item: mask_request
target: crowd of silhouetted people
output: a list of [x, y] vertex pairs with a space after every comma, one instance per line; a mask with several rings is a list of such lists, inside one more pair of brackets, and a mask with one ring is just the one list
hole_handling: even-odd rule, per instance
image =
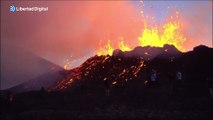
[[[183, 77], [182, 72], [178, 70], [174, 73], [170, 72], [167, 73], [168, 84], [169, 82], [168, 90], [170, 95], [175, 95], [178, 90], [182, 87], [183, 82], [182, 77]], [[160, 86], [159, 82], [159, 74], [157, 70], [153, 69], [150, 72], [149, 76], [148, 74], [148, 79], [144, 81], [144, 84], [147, 89], [151, 89], [157, 86], [158, 87]], [[4, 103], [7, 109], [7, 111], [11, 111], [11, 107], [13, 103], [14, 99], [14, 96], [12, 92], [8, 91], [4, 97]], [[105, 96], [110, 97], [111, 95], [111, 89], [112, 83], [109, 78], [105, 79], [103, 85], [105, 89]], [[212, 77], [207, 77], [209, 78], [206, 78], [210, 98], [213, 99], [213, 82]], [[47, 92], [44, 87], [41, 87], [39, 94], [40, 94], [40, 99], [41, 101], [45, 101], [47, 99], [45, 99]], [[85, 90], [86, 88], [83, 83], [80, 86], [80, 92], [83, 96], [85, 92], [87, 90]], [[41, 104], [43, 103], [45, 102], [41, 102]], [[66, 99], [65, 97], [64, 99]]]

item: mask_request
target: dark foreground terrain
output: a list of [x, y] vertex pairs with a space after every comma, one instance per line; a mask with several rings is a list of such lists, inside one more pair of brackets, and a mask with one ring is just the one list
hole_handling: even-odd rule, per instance
[[[197, 46], [193, 51], [185, 53], [181, 53], [171, 46], [166, 46], [162, 49], [156, 48], [137, 48], [131, 53], [123, 53], [119, 51], [112, 56], [96, 56], [89, 59], [79, 67], [64, 73], [63, 72], [64, 78], [51, 87], [42, 89], [38, 91], [28, 91], [16, 94], [14, 94], [15, 90], [22, 89], [17, 86], [16, 89], [11, 89], [1, 92], [1, 120], [57, 120], [92, 119], [102, 120], [115, 119], [170, 120], [213, 120], [213, 99], [210, 98], [209, 89], [209, 80], [212, 80], [212, 48], [208, 48], [204, 46]], [[158, 80], [157, 84], [151, 85], [147, 85], [145, 81], [149, 79], [150, 70], [154, 69], [157, 70]], [[181, 71], [182, 77], [181, 84], [178, 85], [174, 84], [175, 74], [177, 71]], [[108, 80], [112, 83], [110, 86], [110, 96], [106, 96], [104, 81]], [[153, 57], [154, 53], [144, 54], [150, 49], [163, 52], [158, 56]], [[8, 91], [12, 91], [10, 95], [14, 97], [10, 102], [7, 98]]]
[[[82, 93], [62, 92], [54, 92], [50, 93], [38, 91], [36, 92], [28, 92], [20, 94], [14, 96], [14, 100], [12, 103], [1, 106], [1, 120], [14, 120], [12, 119], [21, 120], [58, 120], [64, 119], [66, 120], [75, 119], [135, 119], [139, 118], [142, 119], [172, 120], [171, 119], [177, 120], [182, 119], [205, 120], [207, 119], [212, 120], [213, 116], [213, 101], [207, 97], [188, 97], [181, 91], [177, 92], [173, 95], [166, 94], [166, 91], [160, 91], [160, 88], [136, 89], [134, 87], [136, 86], [131, 86], [132, 88], [115, 88], [111, 90], [111, 96], [105, 96], [104, 90], [100, 91], [92, 90], [88, 90], [89, 92]], [[128, 92], [128, 89], [134, 89], [130, 92]]]

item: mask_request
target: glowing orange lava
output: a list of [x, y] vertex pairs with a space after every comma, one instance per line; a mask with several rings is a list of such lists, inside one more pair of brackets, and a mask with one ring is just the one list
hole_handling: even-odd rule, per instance
[[[181, 28], [184, 26], [181, 26], [180, 17], [180, 13], [177, 11], [175, 12], [173, 16], [169, 16], [166, 21], [163, 25], [152, 24], [149, 22], [154, 20], [154, 18], [153, 16], [149, 17], [150, 16], [145, 16], [143, 11], [141, 11], [142, 17], [143, 17], [144, 27], [141, 33], [138, 37], [137, 42], [138, 44], [133, 47], [140, 46], [149, 46], [162, 47], [166, 44], [173, 45], [179, 50], [183, 52], [186, 50], [183, 48], [183, 44], [186, 40], [186, 39], [181, 32]], [[97, 54], [98, 56], [105, 55], [112, 55], [112, 54], [115, 49], [119, 49], [122, 51], [130, 51], [134, 48], [131, 48], [124, 40], [124, 39], [121, 39], [117, 45], [113, 43], [109, 40], [108, 41], [105, 45], [101, 46], [97, 49]]]

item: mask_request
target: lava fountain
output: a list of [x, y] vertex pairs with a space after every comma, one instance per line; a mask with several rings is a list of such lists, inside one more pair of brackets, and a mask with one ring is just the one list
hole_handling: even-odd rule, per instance
[[134, 48], [138, 46], [144, 46], [163, 47], [164, 45], [165, 44], [174, 45], [177, 49], [183, 52], [185, 51], [183, 44], [186, 40], [186, 39], [181, 31], [182, 31], [183, 26], [181, 23], [180, 16], [180, 12], [176, 11], [175, 12], [173, 15], [167, 17], [166, 21], [162, 24], [161, 25], [155, 24], [153, 24], [155, 18], [153, 17], [145, 16], [143, 11], [141, 11], [142, 16], [143, 20], [144, 27], [139, 36], [137, 40], [137, 44], [131, 48], [125, 41], [123, 37], [119, 42], [119, 44], [114, 43], [110, 42], [113, 40], [108, 40], [108, 42], [104, 44], [99, 45], [99, 47], [96, 52], [98, 56], [105, 55], [112, 55], [112, 54], [115, 49], [119, 49], [124, 52], [125, 51], [130, 51]]

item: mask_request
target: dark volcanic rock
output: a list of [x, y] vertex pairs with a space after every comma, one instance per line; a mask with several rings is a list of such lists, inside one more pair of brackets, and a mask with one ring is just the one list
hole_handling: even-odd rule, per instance
[[134, 49], [132, 51], [124, 52], [120, 51], [122, 50], [116, 50], [113, 52], [113, 56], [120, 57], [132, 57], [143, 58], [143, 60], [151, 60], [158, 56], [165, 56], [166, 59], [169, 56], [177, 56], [181, 54], [181, 52], [172, 45], [169, 45], [167, 44], [165, 45], [161, 48], [162, 47], [155, 47], [147, 46], [143, 47], [139, 46]]
[[[170, 119], [179, 120], [177, 119], [185, 120], [198, 119], [202, 120], [207, 119], [211, 120], [213, 117], [213, 103], [211, 99], [209, 99], [209, 93], [207, 85], [207, 78], [212, 78], [212, 57], [213, 49], [203, 46], [198, 46], [192, 51], [184, 53], [179, 52], [174, 46], [166, 45], [162, 48], [143, 47], [138, 47], [129, 52], [123, 52], [119, 50], [115, 51], [114, 52], [113, 56], [96, 56], [92, 57], [86, 61], [80, 66], [64, 73], [64, 78], [49, 88], [49, 92], [44, 92], [40, 91], [34, 92], [29, 92], [15, 95], [14, 100], [10, 108], [1, 113], [1, 117], [4, 119], [19, 119], [23, 120], [28, 119], [71, 119], [125, 119], [172, 120]], [[143, 83], [150, 78], [150, 71], [153, 69], [157, 70], [158, 80], [158, 84], [147, 86]], [[171, 91], [172, 87], [176, 87], [173, 83], [175, 75], [177, 71], [182, 71], [182, 80], [180, 86], [173, 91]], [[109, 80], [111, 84], [110, 87], [110, 96], [105, 96], [105, 91], [104, 80]], [[147, 59], [143, 57], [147, 50], [151, 56], [156, 56], [151, 59]], [[129, 53], [135, 54], [130, 57], [125, 55]], [[7, 104], [3, 104], [2, 109], [7, 108]], [[168, 75], [172, 76], [170, 81]]]
[[[80, 84], [84, 84], [87, 86], [102, 86], [103, 81], [109, 79], [113, 85], [111, 86], [120, 86], [127, 85], [133, 83], [138, 80], [142, 80], [139, 82], [143, 82], [148, 79], [149, 79], [149, 75], [152, 69], [156, 69], [159, 75], [160, 82], [166, 85], [170, 83], [169, 82], [167, 76], [168, 72], [170, 72], [174, 75], [177, 71], [182, 71], [183, 75], [184, 84], [189, 85], [188, 87], [193, 84], [200, 81], [201, 82], [200, 87], [198, 86], [197, 90], [206, 91], [208, 89], [204, 87], [206, 83], [206, 77], [212, 77], [211, 72], [212, 74], [212, 55], [213, 49], [208, 47], [202, 46], [195, 47], [193, 51], [182, 53], [175, 48], [174, 46], [165, 44], [163, 48], [157, 47], [149, 47], [151, 46], [143, 47], [137, 47], [133, 50], [128, 52], [123, 52], [119, 50], [115, 50], [112, 56], [96, 56], [92, 57], [86, 61], [80, 66], [72, 70], [68, 71], [68, 73], [62, 81], [57, 83], [56, 85], [50, 88], [50, 90], [63, 90], [68, 89], [72, 86], [79, 86]], [[194, 81], [192, 83], [189, 81]]]

